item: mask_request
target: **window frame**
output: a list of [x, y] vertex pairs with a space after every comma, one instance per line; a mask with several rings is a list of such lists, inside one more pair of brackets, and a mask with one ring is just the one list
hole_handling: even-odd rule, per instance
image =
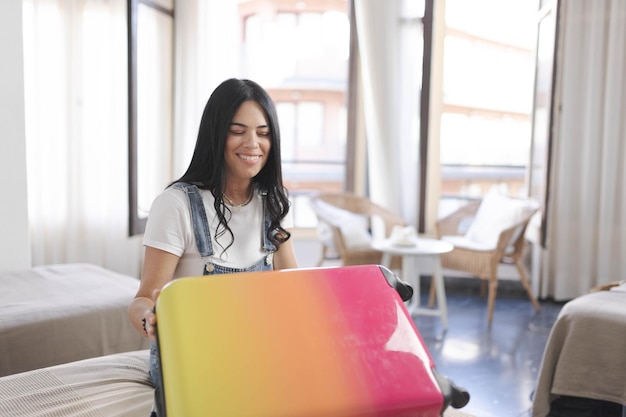
[[[165, 7], [156, 0], [127, 0], [127, 52], [128, 100], [128, 225], [128, 233], [130, 237], [144, 233], [148, 217], [139, 217], [138, 149], [138, 75], [138, 35], [139, 17], [138, 8], [141, 4], [170, 17], [174, 25], [175, 9], [175, 0], [170, 0], [172, 5], [171, 10]], [[172, 40], [174, 35], [172, 32]]]

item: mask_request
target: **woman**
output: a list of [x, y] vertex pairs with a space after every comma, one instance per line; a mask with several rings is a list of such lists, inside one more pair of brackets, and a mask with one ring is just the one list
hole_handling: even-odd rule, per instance
[[292, 226], [288, 216], [289, 202], [282, 180], [279, 128], [274, 104], [265, 90], [251, 80], [229, 79], [220, 84], [211, 95], [204, 110], [193, 156], [185, 174], [155, 199], [148, 220], [144, 237], [145, 255], [139, 289], [129, 308], [130, 321], [137, 330], [151, 340], [150, 373], [153, 382], [159, 390], [160, 381], [154, 331], [156, 320], [153, 310], [156, 298], [165, 284], [178, 277], [296, 268], [297, 264], [290, 234], [286, 229]]

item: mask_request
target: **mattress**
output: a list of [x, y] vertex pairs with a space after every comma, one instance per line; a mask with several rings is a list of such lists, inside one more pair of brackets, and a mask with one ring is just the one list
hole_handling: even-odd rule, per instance
[[[148, 373], [149, 350], [141, 350], [109, 355], [7, 376], [0, 378], [0, 416], [25, 417], [63, 416], [71, 417], [148, 417], [153, 403], [154, 391], [149, 382]], [[444, 417], [474, 417], [459, 410], [450, 409], [444, 413]]]
[[128, 306], [135, 294], [139, 285], [138, 279], [89, 264], [60, 264], [0, 273], [0, 376], [12, 374], [103, 355], [144, 349], [148, 347], [148, 341], [137, 333], [128, 320]]
[[0, 416], [25, 417], [61, 416], [68, 417], [149, 417], [154, 394], [148, 378], [148, 366], [149, 350], [143, 350], [104, 356], [8, 376], [0, 378]]

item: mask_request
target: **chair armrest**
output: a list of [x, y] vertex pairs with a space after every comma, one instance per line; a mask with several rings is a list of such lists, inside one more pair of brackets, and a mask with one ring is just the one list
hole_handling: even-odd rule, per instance
[[[528, 225], [532, 216], [536, 210], [529, 212], [528, 216], [513, 226], [502, 231], [499, 236], [496, 250], [501, 252], [501, 257], [506, 256], [506, 257], [515, 259], [520, 256], [521, 256], [526, 245], [525, 232], [526, 228]], [[508, 253], [507, 252], [507, 248], [513, 246], [513, 251]]]
[[470, 224], [480, 205], [480, 201], [471, 201], [450, 214], [439, 219], [435, 224], [438, 237], [446, 235], [464, 235], [466, 230], [462, 230], [461, 225]]
[[[384, 225], [384, 231], [385, 237], [389, 237], [394, 226], [406, 226], [406, 222], [403, 218], [391, 211], [385, 208], [374, 203], [370, 203], [368, 209], [368, 213], [370, 217], [370, 222], [374, 221], [374, 218], [377, 217], [381, 220]], [[370, 223], [372, 230], [374, 229], [374, 224]]]

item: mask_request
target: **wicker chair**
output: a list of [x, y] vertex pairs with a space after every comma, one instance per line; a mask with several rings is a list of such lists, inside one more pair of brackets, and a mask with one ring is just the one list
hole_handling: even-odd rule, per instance
[[[466, 227], [471, 224], [480, 206], [481, 201], [472, 201], [451, 214], [439, 220], [436, 225], [439, 238], [455, 244], [454, 251], [441, 255], [442, 268], [462, 271], [482, 279], [481, 292], [484, 296], [486, 284], [488, 288], [488, 323], [491, 325], [498, 284], [497, 270], [499, 263], [514, 264], [519, 272], [521, 282], [529, 298], [536, 310], [540, 312], [540, 306], [530, 286], [527, 272], [523, 262], [523, 257], [526, 247], [525, 230], [532, 216], [538, 209], [536, 205], [528, 204], [525, 208], [520, 220], [511, 226], [499, 232], [496, 247], [491, 249], [474, 249], [459, 246], [455, 239], [464, 235]], [[429, 305], [434, 303], [435, 287], [431, 286]]]
[[[311, 205], [320, 223], [325, 224], [331, 231], [331, 236], [329, 241], [322, 240], [322, 256], [318, 264], [319, 267], [325, 260], [328, 253], [336, 252], [344, 266], [353, 265], [380, 264], [382, 259], [382, 252], [373, 249], [368, 245], [364, 244], [356, 248], [351, 245], [345, 229], [346, 223], [345, 217], [323, 209], [322, 205], [330, 206], [341, 211], [348, 212], [361, 218], [365, 223], [364, 229], [370, 234], [375, 223], [379, 218], [385, 237], [389, 236], [394, 226], [406, 226], [402, 218], [385, 208], [374, 203], [368, 199], [351, 193], [322, 193], [311, 198]], [[401, 267], [401, 258], [393, 258], [391, 264], [391, 269], [397, 269]]]

